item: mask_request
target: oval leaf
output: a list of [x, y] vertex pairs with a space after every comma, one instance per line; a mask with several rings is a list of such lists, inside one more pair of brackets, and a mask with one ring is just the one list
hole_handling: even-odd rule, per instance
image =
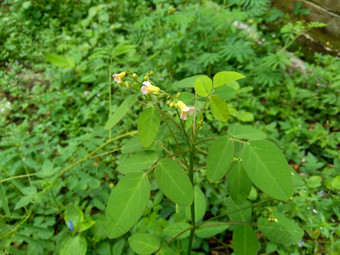
[[250, 193], [252, 185], [251, 181], [244, 170], [240, 161], [235, 161], [231, 163], [230, 169], [227, 177], [228, 187], [229, 193], [233, 201], [237, 204], [241, 204], [245, 202]]
[[252, 210], [248, 201], [245, 201], [243, 204], [239, 205], [237, 204], [229, 197], [226, 201], [225, 205], [227, 209], [228, 217], [229, 217], [231, 221], [238, 222], [250, 222], [252, 213]]
[[217, 96], [219, 96], [224, 99], [228, 99], [233, 98], [236, 94], [236, 90], [234, 88], [227, 86], [224, 86], [220, 87], [216, 89], [215, 90], [213, 94]]
[[232, 71], [223, 71], [218, 73], [213, 77], [214, 87], [217, 88], [226, 84], [230, 82], [238, 80], [244, 78], [245, 76], [240, 73]]
[[109, 119], [105, 126], [104, 125], [104, 130], [109, 130], [119, 122], [125, 115], [129, 110], [133, 104], [135, 104], [138, 100], [137, 96], [133, 95], [128, 96], [113, 114]]
[[[195, 205], [194, 203], [195, 213], [195, 217], [196, 221], [198, 221], [202, 219], [205, 214], [206, 210], [206, 199], [204, 194], [198, 186], [195, 186], [194, 189], [194, 197]], [[191, 220], [191, 207], [189, 206], [188, 205], [185, 209], [185, 214], [187, 218], [187, 219]]]
[[261, 140], [267, 138], [267, 135], [263, 132], [256, 129], [250, 126], [244, 125], [239, 125], [235, 124], [229, 126], [228, 133], [233, 137], [241, 139], [256, 140]]
[[137, 222], [142, 215], [150, 196], [150, 185], [148, 180], [147, 175], [141, 172], [136, 172], [134, 173], [130, 173], [123, 177], [118, 183], [111, 193], [106, 210], [106, 219], [105, 230], [109, 238], [116, 238], [124, 234], [130, 230]]
[[60, 55], [54, 54], [49, 54], [45, 55], [46, 60], [50, 62], [53, 65], [64, 68], [73, 67], [75, 66], [75, 62], [73, 58], [69, 57], [65, 57]]
[[262, 233], [271, 241], [277, 243], [282, 244], [286, 244], [297, 243], [303, 238], [304, 232], [297, 224], [294, 220], [286, 218], [283, 214], [275, 212], [274, 216], [277, 220], [277, 222], [273, 221], [269, 221], [269, 219], [262, 217], [259, 218], [257, 224]]
[[268, 141], [256, 140], [247, 142], [244, 146], [242, 154], [242, 164], [248, 176], [257, 187], [270, 196], [279, 200], [288, 200], [293, 193], [291, 170], [285, 158], [279, 149], [272, 143]]
[[199, 77], [203, 76], [205, 75], [194, 75], [196, 76], [189, 77], [181, 80], [173, 84], [175, 85], [172, 85], [176, 88], [190, 88], [194, 87], [195, 80]]
[[213, 221], [209, 221], [209, 222], [204, 223], [197, 228], [194, 234], [201, 238], [209, 238], [214, 236], [226, 230], [229, 226], [229, 225], [222, 222]]
[[198, 95], [203, 97], [207, 97], [210, 93], [212, 89], [212, 83], [211, 79], [207, 76], [200, 76], [195, 80], [194, 87], [195, 90]]
[[156, 181], [159, 187], [164, 194], [172, 201], [177, 204], [182, 205], [191, 205], [193, 200], [193, 187], [190, 180], [188, 176], [181, 166], [172, 159], [162, 159], [159, 163], [156, 168]]
[[245, 225], [239, 225], [233, 232], [232, 238], [233, 242], [233, 246], [235, 254], [236, 255], [255, 255], [257, 254], [258, 246], [258, 240], [256, 234], [252, 228], [252, 227]]
[[159, 129], [160, 125], [160, 115], [157, 109], [153, 107], [149, 108], [148, 108], [141, 113], [139, 117], [137, 127], [138, 131], [138, 135], [141, 143], [144, 147], [147, 147], [151, 145], [155, 138]]
[[63, 243], [61, 246], [60, 253], [60, 255], [65, 255], [74, 254], [85, 255], [87, 250], [87, 244], [86, 240], [83, 236], [79, 235], [76, 236], [68, 237]]
[[148, 151], [141, 151], [130, 157], [121, 162], [117, 169], [120, 173], [126, 174], [128, 173], [141, 171], [149, 168], [157, 161], [158, 155], [155, 151], [151, 151], [147, 150]]
[[[179, 223], [174, 223], [170, 224], [165, 228], [164, 228], [163, 232], [167, 235], [173, 238], [174, 237], [181, 233], [183, 231], [190, 228], [191, 226], [191, 225], [185, 222], [177, 222]], [[182, 239], [180, 238], [185, 238], [189, 237], [190, 231], [191, 230], [188, 230], [182, 234], [176, 238]]]
[[133, 251], [140, 255], [147, 255], [151, 254], [159, 248], [160, 244], [159, 238], [155, 236], [147, 233], [138, 233], [129, 237], [128, 242]]
[[221, 97], [217, 96], [212, 96], [209, 98], [210, 106], [210, 107], [215, 118], [220, 121], [225, 122], [229, 119], [229, 112], [228, 107], [226, 103]]
[[210, 182], [216, 182], [220, 180], [226, 173], [231, 162], [233, 157], [233, 152], [234, 150], [232, 141], [226, 137], [221, 137], [219, 138], [213, 142], [209, 149], [208, 153], [207, 162], [207, 177]]

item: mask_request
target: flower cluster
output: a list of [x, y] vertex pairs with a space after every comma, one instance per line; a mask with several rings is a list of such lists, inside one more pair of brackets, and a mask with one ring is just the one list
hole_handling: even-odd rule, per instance
[[[153, 73], [150, 72], [144, 77], [145, 81], [144, 80], [140, 89], [143, 95], [152, 94], [158, 95], [160, 97], [163, 95], [169, 95], [166, 93], [165, 92], [159, 95], [159, 94], [160, 90], [161, 91], [159, 87], [152, 85], [150, 81], [149, 82], [149, 77], [148, 75]], [[172, 102], [169, 107], [178, 106], [181, 112], [180, 118], [184, 120], [188, 120], [188, 115], [192, 115], [196, 109], [194, 108], [196, 107], [189, 107], [186, 105], [181, 101], [177, 101], [177, 99], [174, 100], [178, 103]], [[112, 75], [116, 83], [122, 84], [122, 79], [126, 76], [126, 72], [120, 72], [122, 73], [117, 73]], [[133, 79], [137, 81], [137, 75], [133, 73]]]

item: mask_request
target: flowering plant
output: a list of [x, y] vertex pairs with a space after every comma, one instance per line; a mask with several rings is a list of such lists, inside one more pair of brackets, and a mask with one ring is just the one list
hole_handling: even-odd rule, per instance
[[[110, 131], [136, 103], [140, 103], [144, 109], [138, 117], [137, 131], [128, 133], [131, 135], [138, 134], [138, 138], [128, 142], [130, 156], [120, 163], [117, 170], [121, 175], [119, 182], [113, 189], [108, 201], [104, 223], [105, 235], [109, 238], [118, 238], [133, 229], [132, 234], [128, 239], [130, 247], [138, 254], [162, 253], [173, 250], [172, 241], [178, 238], [188, 237], [186, 252], [191, 254], [195, 238], [199, 239], [212, 237], [229, 228], [233, 233], [233, 248], [236, 254], [243, 254], [244, 249], [249, 254], [256, 254], [258, 245], [256, 231], [260, 231], [270, 240], [277, 240], [277, 235], [284, 235], [291, 242], [299, 242], [303, 234], [302, 230], [273, 207], [267, 207], [262, 211], [263, 217], [258, 218], [256, 230], [251, 222], [252, 207], [248, 199], [260, 190], [268, 197], [253, 206], [274, 200], [287, 201], [293, 194], [293, 184], [300, 181], [293, 169], [288, 164], [280, 150], [272, 142], [265, 140], [267, 134], [250, 126], [235, 124], [228, 125], [228, 131], [219, 137], [207, 137], [199, 132], [207, 123], [207, 114], [212, 115], [218, 121], [225, 123], [229, 120], [229, 107], [225, 99], [236, 94], [232, 87], [245, 76], [236, 72], [225, 71], [217, 73], [212, 80], [207, 76], [203, 75], [188, 78], [178, 83], [175, 89], [190, 90], [179, 92], [174, 96], [158, 87], [152, 79], [153, 72], [146, 73], [143, 80], [139, 82], [137, 74], [128, 71], [113, 75], [115, 81], [123, 87], [132, 89], [136, 92], [126, 98], [116, 111], [111, 115], [104, 128]], [[150, 199], [151, 189], [175, 204], [178, 209], [161, 233], [172, 238], [162, 245], [158, 234], [139, 229], [137, 222], [141, 222]], [[199, 181], [205, 178], [213, 185], [219, 185], [225, 178], [228, 188], [227, 195], [224, 205], [227, 211], [213, 217], [205, 215], [207, 206], [203, 187]], [[203, 143], [208, 143], [208, 152], [201, 148]], [[180, 216], [181, 207], [186, 211], [185, 216]], [[287, 231], [287, 225], [295, 232]], [[155, 173], [155, 181], [151, 173]], [[153, 187], [149, 186], [152, 179]], [[202, 160], [202, 155], [207, 157]]]

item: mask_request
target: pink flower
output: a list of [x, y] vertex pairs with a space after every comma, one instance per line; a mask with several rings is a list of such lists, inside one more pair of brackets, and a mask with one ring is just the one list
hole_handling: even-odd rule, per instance
[[114, 74], [112, 75], [114, 79], [114, 80], [116, 83], [120, 83], [122, 80], [122, 78], [126, 76], [126, 72], [122, 72], [118, 74]]
[[143, 85], [141, 88], [141, 92], [145, 95], [149, 93], [153, 93], [157, 94], [159, 92], [160, 88], [152, 85], [151, 84], [149, 81], [145, 81], [144, 80]]
[[181, 114], [180, 118], [184, 120], [187, 120], [187, 115], [192, 115], [194, 113], [195, 109], [195, 107], [189, 107], [182, 102], [183, 101], [179, 101], [178, 100], [177, 105], [180, 109], [181, 110]]

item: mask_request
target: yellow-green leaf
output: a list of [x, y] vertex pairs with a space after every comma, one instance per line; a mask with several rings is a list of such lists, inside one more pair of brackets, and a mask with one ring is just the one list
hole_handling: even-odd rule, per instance
[[217, 96], [210, 96], [209, 100], [210, 104], [210, 107], [215, 118], [220, 121], [225, 122], [229, 119], [229, 112], [228, 107], [226, 103], [221, 97]]

